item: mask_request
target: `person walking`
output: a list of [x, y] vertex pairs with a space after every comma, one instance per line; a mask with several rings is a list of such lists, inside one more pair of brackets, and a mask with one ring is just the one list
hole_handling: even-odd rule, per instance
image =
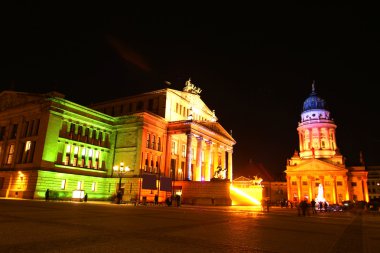
[[316, 209], [314, 208], [316, 208], [315, 204], [316, 206], [316, 202], [313, 198], [311, 201], [312, 214], [316, 214]]
[[48, 188], [45, 193], [45, 200], [48, 201], [49, 199], [50, 190]]
[[87, 202], [88, 198], [88, 194], [86, 193], [84, 196], [84, 202]]
[[177, 207], [180, 207], [181, 203], [181, 196], [177, 194], [176, 197]]

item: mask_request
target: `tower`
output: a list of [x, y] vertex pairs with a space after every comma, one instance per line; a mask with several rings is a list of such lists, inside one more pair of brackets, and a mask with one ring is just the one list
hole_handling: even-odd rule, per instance
[[286, 171], [288, 200], [298, 202], [304, 200], [311, 201], [311, 199], [322, 199], [330, 204], [341, 204], [344, 200], [359, 201], [368, 201], [367, 174], [363, 166], [346, 166], [345, 159], [337, 147], [335, 131], [337, 127], [333, 120], [327, 107], [327, 103], [316, 94], [315, 85], [313, 81], [311, 94], [306, 99], [303, 104], [303, 108], [301, 114], [301, 120], [298, 124], [297, 130], [299, 135], [299, 147], [300, 153], [296, 150], [291, 158], [287, 162]]
[[336, 153], [337, 146], [336, 142], [335, 133], [336, 126], [330, 115], [330, 111], [327, 109], [327, 105], [324, 99], [320, 98], [315, 91], [315, 84], [313, 81], [312, 86], [312, 91], [309, 97], [303, 102], [303, 110], [301, 114], [301, 122], [299, 122], [297, 130], [299, 135], [299, 147], [300, 151], [299, 156], [302, 158], [332, 158]]

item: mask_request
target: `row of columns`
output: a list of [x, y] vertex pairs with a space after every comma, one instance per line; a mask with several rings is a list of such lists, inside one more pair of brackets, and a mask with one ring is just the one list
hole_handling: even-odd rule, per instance
[[[332, 190], [332, 201], [335, 205], [341, 201], [338, 197], [337, 186], [336, 176], [332, 176], [333, 181]], [[361, 185], [361, 191], [363, 196], [363, 200], [364, 200], [368, 202], [369, 200], [368, 194], [365, 194], [368, 192], [367, 179], [365, 178], [360, 179]], [[298, 201], [301, 201], [303, 199], [302, 192], [302, 178], [301, 176], [297, 176], [297, 189]], [[347, 176], [343, 177], [343, 178], [345, 186], [345, 199], [348, 200], [348, 199], [352, 200], [354, 198], [353, 197], [349, 190], [349, 181], [347, 180]], [[315, 182], [314, 177], [309, 177], [308, 184], [308, 190], [310, 199], [314, 198], [313, 191], [315, 187], [313, 186]], [[287, 182], [288, 200], [292, 200], [293, 198], [292, 193], [293, 195], [291, 184], [291, 176], [287, 176]], [[325, 179], [322, 175], [322, 177], [318, 177], [321, 179], [321, 183], [324, 189], [324, 194], [326, 193], [325, 188]]]
[[[308, 190], [309, 198], [313, 199], [314, 197], [314, 191], [313, 191], [315, 187], [313, 186], [315, 182], [314, 177], [308, 177]], [[303, 199], [302, 192], [302, 176], [297, 176], [297, 189], [298, 201], [300, 201]], [[332, 197], [332, 202], [336, 204], [337, 203], [338, 203], [337, 193], [336, 176], [333, 176]], [[287, 182], [288, 198], [289, 200], [293, 199], [291, 188], [291, 176], [287, 176]], [[318, 178], [322, 179], [321, 180], [321, 183], [324, 189], [324, 195], [325, 193], [325, 181], [323, 176]], [[346, 190], [347, 193], [348, 191], [348, 185], [347, 180], [345, 180]]]
[[[336, 146], [335, 143], [335, 132], [333, 128], [323, 128], [326, 129], [326, 130], [327, 135], [326, 138], [328, 141], [328, 145], [329, 145], [328, 149], [334, 150]], [[300, 151], [309, 150], [304, 146], [306, 141], [305, 134], [300, 131], [299, 132], [299, 140]], [[316, 128], [307, 128], [309, 129], [304, 129], [304, 131], [309, 131], [309, 134], [310, 150], [313, 145], [313, 132], [312, 130]], [[318, 134], [318, 138], [319, 146], [321, 149], [321, 128], [317, 128]], [[332, 134], [332, 138], [330, 138], [330, 131]]]
[[[206, 144], [205, 153], [204, 167], [202, 167], [202, 154], [204, 138], [200, 136], [196, 136], [191, 133], [187, 133], [186, 161], [186, 167], [185, 178], [189, 180], [198, 181], [209, 181], [213, 177], [213, 173], [217, 166], [221, 165], [222, 169], [226, 167], [226, 162], [225, 153], [222, 153], [219, 165], [219, 153], [218, 155], [219, 144], [216, 143], [215, 147], [213, 149], [212, 141], [205, 141]], [[232, 147], [231, 150], [227, 150], [228, 154], [228, 158], [227, 171], [228, 171], [227, 178], [232, 181]], [[194, 170], [192, 172], [192, 145], [193, 137], [196, 137], [197, 141], [196, 156], [196, 161]], [[211, 154], [212, 156], [213, 166], [213, 170], [211, 170]]]

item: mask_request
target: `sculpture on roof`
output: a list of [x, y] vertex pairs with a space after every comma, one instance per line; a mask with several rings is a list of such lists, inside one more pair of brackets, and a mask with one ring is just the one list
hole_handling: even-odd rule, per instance
[[214, 178], [219, 179], [226, 179], [227, 177], [227, 170], [226, 168], [222, 168], [221, 165], [218, 165], [217, 169], [214, 174]]
[[193, 94], [198, 95], [200, 94], [202, 90], [194, 85], [195, 84], [191, 83], [191, 79], [190, 78], [185, 82], [185, 86], [183, 90], [183, 91], [188, 92]]

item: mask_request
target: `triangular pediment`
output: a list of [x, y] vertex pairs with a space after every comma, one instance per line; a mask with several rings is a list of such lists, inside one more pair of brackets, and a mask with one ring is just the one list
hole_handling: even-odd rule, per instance
[[304, 171], [316, 171], [324, 173], [323, 172], [323, 171], [330, 172], [345, 172], [349, 171], [343, 165], [328, 163], [330, 162], [323, 161], [319, 159], [309, 159], [298, 165], [294, 166], [287, 166], [287, 171], [290, 172], [295, 171], [293, 172]]
[[247, 182], [252, 181], [252, 179], [242, 176], [239, 177], [233, 180], [235, 182], [242, 182], [240, 181]]
[[0, 93], [0, 111], [3, 111], [10, 108], [17, 107], [24, 104], [41, 99], [41, 96], [37, 94], [26, 93], [22, 92], [8, 91], [4, 91]]
[[0, 111], [3, 111], [12, 108], [18, 107], [28, 103], [34, 103], [39, 101], [48, 97], [57, 97], [64, 98], [64, 95], [58, 92], [50, 92], [42, 94], [32, 93], [23, 92], [9, 91], [2, 91], [0, 94]]
[[207, 128], [216, 133], [217, 133], [222, 136], [226, 138], [235, 143], [237, 142], [232, 138], [232, 137], [218, 122], [204, 121], [194, 121], [194, 122]]

